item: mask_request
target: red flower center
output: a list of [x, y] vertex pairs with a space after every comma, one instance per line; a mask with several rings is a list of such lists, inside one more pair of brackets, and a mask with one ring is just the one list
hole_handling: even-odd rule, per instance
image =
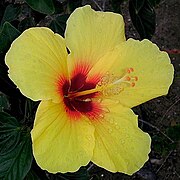
[[82, 71], [76, 71], [70, 80], [62, 80], [61, 78], [61, 83], [59, 83], [61, 90], [65, 107], [65, 109], [67, 113], [70, 117], [72, 119], [77, 119], [84, 115], [90, 119], [96, 119], [103, 113], [102, 108], [100, 104], [97, 100], [97, 99], [100, 94], [97, 92], [84, 95], [76, 96], [74, 98], [74, 94], [80, 92], [88, 90], [93, 89], [95, 88], [98, 82], [98, 77], [87, 80], [87, 73], [81, 70]]
[[81, 66], [79, 65], [75, 67], [70, 80], [68, 80], [64, 78], [60, 78], [59, 82], [58, 83], [58, 89], [60, 93], [63, 98], [64, 106], [65, 104], [65, 109], [67, 113], [71, 119], [77, 119], [81, 117], [83, 115], [89, 118], [90, 119], [99, 119], [99, 118], [104, 116], [105, 110], [104, 112], [105, 107], [102, 107], [102, 105], [99, 100], [101, 95], [105, 96], [109, 96], [116, 95], [122, 92], [125, 88], [130, 87], [134, 87], [136, 82], [137, 80], [138, 82], [138, 78], [137, 76], [133, 76], [134, 69], [133, 68], [129, 68], [125, 69], [124, 74], [120, 76], [116, 76], [112, 74], [101, 75], [97, 75], [91, 78], [87, 77], [88, 74], [90, 70], [89, 66]]

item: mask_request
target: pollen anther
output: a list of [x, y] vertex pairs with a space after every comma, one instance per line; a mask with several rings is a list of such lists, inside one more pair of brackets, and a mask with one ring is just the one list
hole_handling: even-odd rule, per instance
[[134, 77], [135, 81], [138, 81], [138, 77], [136, 76]]
[[131, 78], [130, 76], [126, 76], [125, 78], [128, 82], [129, 80], [130, 82]]
[[133, 87], [135, 86], [135, 82], [138, 81], [138, 77], [137, 76], [133, 76], [129, 75], [130, 73], [134, 72], [134, 69], [132, 68], [128, 68], [127, 72], [126, 70], [123, 76], [117, 76], [113, 74], [110, 74], [109, 72], [104, 76], [101, 79], [97, 84], [95, 88], [79, 92], [69, 93], [68, 96], [69, 99], [76, 98], [80, 101], [89, 102], [93, 100], [88, 98], [84, 99], [79, 98], [78, 97], [82, 96], [94, 93], [101, 93], [105, 96], [117, 95], [123, 91], [128, 87]]
[[131, 84], [131, 87], [134, 87], [135, 85], [135, 83], [133, 81]]
[[[134, 82], [138, 81], [138, 77], [136, 76], [127, 75], [130, 74], [134, 72], [134, 68], [131, 67], [126, 70], [124, 76], [119, 77], [114, 75], [115, 74], [109, 74], [109, 73], [105, 75], [97, 86], [98, 88], [99, 84], [102, 89], [103, 94], [106, 96], [113, 95], [117, 95], [121, 92], [123, 91], [128, 87], [134, 87], [136, 83]], [[104, 78], [105, 76], [106, 82], [107, 83], [104, 83]]]
[[134, 69], [132, 68], [128, 68], [127, 70], [127, 74], [128, 73], [134, 72]]

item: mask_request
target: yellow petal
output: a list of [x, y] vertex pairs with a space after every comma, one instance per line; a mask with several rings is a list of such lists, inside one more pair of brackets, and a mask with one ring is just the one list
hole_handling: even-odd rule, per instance
[[68, 172], [73, 172], [78, 170], [82, 166], [86, 166], [92, 157], [93, 150], [95, 142], [93, 132], [94, 134], [94, 127], [86, 121], [86, 119], [77, 120], [75, 119], [69, 119], [62, 105], [57, 103], [53, 103], [50, 101], [42, 101], [38, 109], [33, 129], [31, 133], [32, 137], [33, 147], [33, 153], [37, 163], [43, 169], [48, 171], [52, 173], [61, 172], [63, 173]]
[[89, 5], [83, 7], [77, 8], [70, 16], [67, 22], [67, 26], [65, 34], [66, 43], [71, 53], [70, 61], [69, 65], [74, 67], [72, 63], [78, 64], [79, 62], [84, 65], [85, 64], [92, 65], [98, 61], [98, 59], [108, 51], [112, 49], [117, 45], [125, 41], [124, 26], [123, 19], [121, 15], [110, 12], [97, 12], [91, 9]]
[[64, 39], [59, 35], [53, 33], [50, 29], [42, 27], [37, 27], [35, 28], [31, 28], [22, 33], [12, 44], [11, 47], [6, 55], [6, 63], [9, 68], [9, 76], [13, 82], [14, 82], [24, 95], [34, 100], [51, 99], [55, 101], [59, 101], [59, 96], [57, 90], [57, 79], [61, 76], [67, 76], [67, 53]]
[[[124, 81], [118, 84], [120, 87], [124, 87], [122, 91], [116, 95], [111, 94], [110, 97], [120, 101], [124, 106], [132, 107], [140, 104], [156, 97], [167, 94], [169, 88], [172, 83], [174, 70], [167, 53], [160, 51], [158, 47], [154, 44], [147, 40], [139, 41], [134, 40], [130, 39], [117, 47], [112, 51], [108, 53], [103, 57], [101, 59], [93, 68], [89, 73], [89, 78], [95, 74], [100, 73], [104, 74], [108, 73], [109, 79], [119, 79], [126, 75], [133, 79], [133, 77], [137, 77], [138, 81], [134, 81], [135, 85], [133, 88], [129, 83], [133, 82]], [[135, 71], [129, 74], [126, 72], [128, 68], [133, 68]]]
[[120, 105], [116, 105], [109, 107], [110, 113], [106, 114], [103, 121], [97, 121], [93, 123], [95, 127], [95, 146], [92, 161], [96, 164], [112, 172], [122, 172], [130, 175], [139, 170], [144, 164], [148, 159], [148, 154], [150, 151], [150, 143], [151, 141], [149, 135], [143, 132], [138, 128], [137, 121], [137, 117], [131, 110]]

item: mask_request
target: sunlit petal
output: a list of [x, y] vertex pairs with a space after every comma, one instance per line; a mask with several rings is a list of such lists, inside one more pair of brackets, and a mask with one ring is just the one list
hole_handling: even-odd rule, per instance
[[74, 67], [74, 63], [76, 65], [80, 63], [91, 66], [98, 61], [98, 59], [102, 56], [108, 51], [112, 49], [117, 45], [125, 41], [124, 26], [123, 19], [121, 15], [110, 12], [99, 12], [95, 11], [89, 6], [85, 6], [76, 9], [70, 16], [67, 22], [67, 26], [65, 34], [66, 43], [72, 55], [69, 58], [69, 63], [70, 69]]
[[59, 97], [57, 89], [57, 85], [56, 82], [60, 76], [67, 76], [67, 54], [64, 39], [59, 35], [53, 33], [50, 29], [42, 27], [44, 28], [31, 28], [22, 33], [12, 44], [10, 49], [6, 55], [6, 63], [9, 68], [9, 76], [25, 96], [29, 97], [33, 100], [52, 99], [55, 101], [59, 101]]
[[91, 160], [94, 146], [94, 128], [85, 118], [80, 120], [72, 119], [71, 121], [68, 117], [65, 111], [63, 106], [61, 104], [53, 103], [50, 101], [42, 101], [38, 109], [33, 129], [31, 133], [32, 137], [33, 147], [33, 151], [36, 161], [41, 168], [53, 173], [60, 172], [73, 172], [77, 170], [82, 166], [87, 165], [90, 160]]
[[[105, 75], [107, 83], [115, 83], [116, 87], [113, 89], [112, 87], [112, 93], [110, 92], [109, 96], [118, 100], [124, 105], [131, 107], [136, 106], [147, 101], [156, 97], [164, 95], [168, 93], [169, 88], [172, 83], [174, 70], [167, 53], [160, 51], [156, 45], [147, 40], [139, 41], [130, 39], [126, 42], [121, 44], [114, 50], [106, 54], [93, 68], [90, 72], [88, 78], [99, 72]], [[119, 88], [119, 92], [115, 90]]]
[[122, 172], [130, 175], [140, 169], [148, 159], [148, 154], [150, 151], [150, 143], [151, 141], [149, 135], [143, 132], [138, 127], [137, 121], [137, 117], [131, 110], [120, 105], [116, 105], [109, 107], [109, 113], [106, 114], [103, 120], [94, 122], [93, 123], [95, 127], [95, 146], [92, 161], [96, 164], [112, 172]]

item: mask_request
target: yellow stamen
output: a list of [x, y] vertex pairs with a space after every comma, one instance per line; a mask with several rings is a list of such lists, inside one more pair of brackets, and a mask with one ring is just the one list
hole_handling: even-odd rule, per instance
[[136, 76], [132, 76], [128, 75], [127, 77], [127, 74], [134, 72], [134, 69], [132, 68], [128, 68], [125, 74], [122, 78], [119, 78], [113, 75], [114, 74], [110, 75], [109, 73], [105, 75], [97, 85], [95, 88], [79, 92], [70, 92], [67, 97], [71, 99], [72, 98], [78, 97], [91, 94], [94, 93], [102, 92], [103, 95], [107, 96], [112, 95], [116, 95], [120, 93], [120, 92], [124, 90], [124, 87], [122, 87], [122, 84], [125, 83], [129, 85], [129, 87], [134, 87], [135, 85], [135, 81], [138, 81], [138, 77]]
[[70, 98], [72, 98], [86, 95], [98, 92], [102, 91], [102, 87], [98, 87], [100, 88], [96, 88], [83, 91], [79, 92], [71, 93], [69, 93], [67, 97]]

